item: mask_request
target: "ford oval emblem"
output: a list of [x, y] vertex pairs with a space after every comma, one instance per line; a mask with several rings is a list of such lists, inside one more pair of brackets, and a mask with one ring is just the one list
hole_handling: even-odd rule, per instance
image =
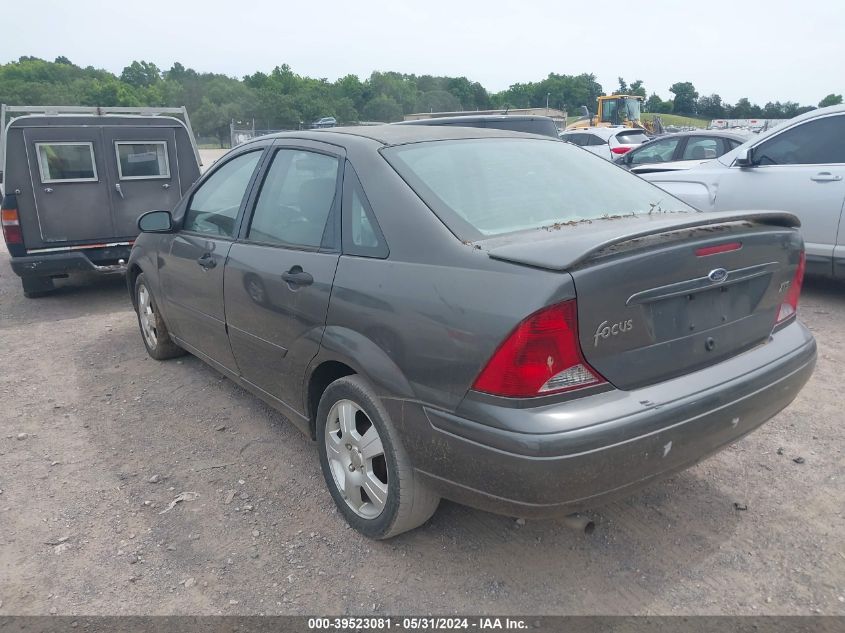
[[728, 276], [728, 271], [722, 268], [718, 268], [713, 270], [708, 274], [708, 278], [712, 281], [717, 283], [722, 282], [726, 280]]

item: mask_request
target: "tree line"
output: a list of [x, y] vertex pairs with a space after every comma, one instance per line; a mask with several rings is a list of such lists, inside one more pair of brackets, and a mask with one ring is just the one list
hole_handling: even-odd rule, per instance
[[[570, 75], [551, 73], [542, 81], [513, 84], [506, 90], [494, 94], [465, 77], [450, 77], [375, 71], [363, 80], [351, 73], [334, 81], [297, 75], [286, 63], [275, 67], [270, 73], [258, 72], [239, 79], [216, 73], [200, 73], [177, 62], [166, 71], [147, 61], [134, 61], [117, 76], [103, 69], [77, 66], [64, 56], [51, 61], [26, 56], [0, 66], [0, 103], [15, 105], [162, 106], [187, 106], [197, 136], [216, 138], [221, 144], [229, 139], [229, 123], [234, 121], [261, 129], [299, 129], [322, 117], [333, 116], [340, 122], [396, 121], [413, 112], [476, 110], [500, 108], [553, 107], [576, 115], [583, 104], [594, 110], [597, 97], [605, 93], [593, 74]], [[641, 80], [627, 83], [621, 76], [613, 93], [642, 95], [645, 111], [711, 118], [789, 118], [814, 107], [787, 101], [768, 103], [761, 107], [742, 97], [734, 106], [724, 102], [718, 94], [700, 96], [691, 82], [677, 82], [668, 89], [673, 96], [665, 101], [653, 91], [649, 97]], [[842, 95], [830, 94], [818, 106], [842, 103]]]

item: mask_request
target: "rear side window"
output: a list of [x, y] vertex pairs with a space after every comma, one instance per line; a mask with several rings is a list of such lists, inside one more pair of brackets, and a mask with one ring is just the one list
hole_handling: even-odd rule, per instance
[[826, 164], [845, 163], [845, 115], [836, 115], [821, 118], [797, 125], [763, 142], [755, 148], [753, 153], [755, 162], [761, 165], [814, 164]]
[[42, 183], [73, 182], [93, 182], [98, 180], [94, 154], [93, 144], [89, 142], [57, 142], [55, 143], [36, 143], [36, 149], [40, 174]]
[[459, 238], [469, 240], [574, 221], [599, 219], [606, 216], [638, 214], [656, 211], [693, 211], [690, 207], [655, 186], [596, 156], [586, 156], [566, 143], [530, 138], [509, 139], [488, 138], [416, 143], [382, 149], [388, 161], [426, 203]]
[[347, 162], [344, 177], [342, 240], [344, 254], [380, 258], [386, 258], [389, 253], [386, 242], [358, 177], [351, 165]]
[[277, 151], [263, 184], [255, 208], [247, 239], [259, 242], [293, 246], [317, 248], [321, 246], [328, 219], [335, 202], [339, 162], [336, 157], [309, 151], [282, 149]]
[[116, 141], [115, 146], [119, 178], [123, 180], [158, 178], [170, 178], [170, 173], [166, 141], [157, 141], [141, 143], [134, 142]]
[[183, 230], [191, 231], [223, 237], [233, 237], [235, 230], [235, 221], [248, 186], [262, 154], [262, 149], [242, 154], [230, 160], [214, 171], [199, 187], [193, 195], [186, 213]]
[[599, 146], [607, 144], [606, 140], [600, 137], [593, 134], [585, 134], [586, 140], [584, 144], [586, 146]]

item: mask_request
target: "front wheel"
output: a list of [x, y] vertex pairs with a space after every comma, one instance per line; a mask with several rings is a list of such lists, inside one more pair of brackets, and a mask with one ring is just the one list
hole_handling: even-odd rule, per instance
[[339, 379], [328, 386], [320, 401], [317, 414], [317, 431], [322, 471], [331, 494], [338, 508], [351, 526], [366, 536], [375, 539], [386, 539], [422, 525], [437, 509], [439, 498], [419, 480], [386, 411], [366, 381], [358, 375]]
[[136, 307], [139, 325], [145, 347], [150, 356], [157, 360], [164, 360], [186, 354], [185, 351], [172, 341], [169, 332], [150, 291], [149, 286], [143, 273], [140, 273], [135, 282], [135, 289]]

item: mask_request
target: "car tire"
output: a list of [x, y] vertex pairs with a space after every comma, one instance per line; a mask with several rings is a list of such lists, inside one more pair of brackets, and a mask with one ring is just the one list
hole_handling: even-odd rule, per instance
[[21, 280], [24, 296], [27, 298], [36, 298], [45, 296], [54, 290], [54, 280], [50, 277], [37, 276], [39, 277], [22, 277]]
[[167, 327], [150, 290], [143, 273], [136, 278], [135, 285], [135, 307], [143, 343], [149, 355], [156, 360], [165, 360], [183, 355], [187, 353], [175, 343], [171, 338]]
[[[350, 526], [369, 538], [386, 539], [415, 528], [426, 522], [437, 509], [440, 498], [420, 481], [385, 409], [366, 380], [358, 375], [339, 378], [328, 386], [322, 396], [317, 411], [317, 437], [322, 471], [328, 488], [338, 508]], [[374, 428], [383, 454], [369, 457], [377, 451], [371, 434]], [[385, 483], [386, 493], [378, 483]], [[345, 493], [341, 479], [347, 484]], [[351, 419], [348, 414], [351, 410], [355, 414]]]

